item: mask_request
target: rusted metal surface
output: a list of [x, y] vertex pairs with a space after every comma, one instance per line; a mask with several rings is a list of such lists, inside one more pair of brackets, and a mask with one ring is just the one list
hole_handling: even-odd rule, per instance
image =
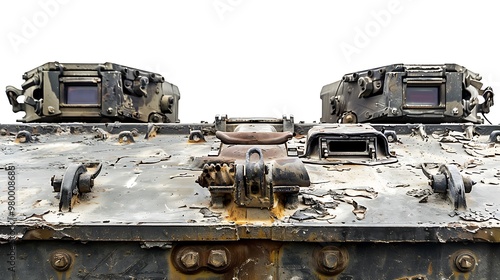
[[[15, 238], [17, 257], [17, 279], [25, 279], [24, 268], [36, 264], [45, 278], [65, 277], [70, 279], [131, 276], [153, 279], [257, 279], [271, 276], [275, 279], [366, 279], [375, 276], [386, 279], [434, 279], [453, 275], [470, 279], [488, 278], [499, 270], [500, 216], [500, 177], [498, 143], [490, 140], [499, 126], [474, 125], [460, 126], [423, 125], [427, 138], [414, 133], [417, 124], [373, 126], [374, 131], [390, 130], [396, 141], [388, 141], [385, 155], [396, 160], [376, 165], [357, 164], [346, 161], [335, 164], [308, 163], [307, 142], [300, 132], [309, 130], [312, 124], [294, 124], [297, 136], [282, 144], [223, 144], [212, 131], [216, 131], [211, 124], [157, 124], [156, 136], [144, 138], [152, 130], [145, 124], [37, 124], [33, 125], [1, 125], [2, 130], [10, 131], [1, 137], [1, 166], [15, 165], [17, 174]], [[286, 206], [276, 188], [273, 195], [274, 203], [251, 209], [235, 201], [236, 166], [245, 162], [245, 152], [254, 147], [262, 148], [262, 162], [273, 162], [275, 185], [297, 185], [295, 210]], [[90, 192], [76, 194], [72, 212], [59, 212], [59, 201], [51, 184], [52, 175], [62, 175], [71, 164], [86, 164], [101, 161], [102, 169]], [[422, 170], [424, 163], [435, 177], [440, 173], [431, 166], [451, 165], [461, 175], [477, 183], [465, 195], [467, 208], [456, 207], [450, 198], [438, 193]], [[226, 192], [232, 197], [217, 207], [212, 204], [210, 188], [218, 185], [230, 187]], [[8, 210], [3, 207], [0, 236], [5, 243], [13, 236], [7, 220]], [[309, 186], [291, 175], [304, 172], [290, 171], [287, 160], [294, 166], [301, 161]], [[203, 131], [205, 141], [190, 142], [189, 136], [193, 130]], [[30, 143], [15, 141], [19, 131], [29, 132], [33, 139]], [[135, 143], [118, 143], [124, 132], [134, 134]], [[293, 143], [299, 156], [290, 156], [286, 148]], [[219, 147], [218, 156], [209, 155], [215, 145]], [[7, 192], [3, 191], [0, 201], [7, 202]], [[335, 125], [347, 131], [351, 125]], [[7, 177], [2, 175], [1, 183], [7, 185]], [[324, 125], [317, 128], [330, 135]]]
[[236, 127], [234, 132], [225, 132], [217, 131], [215, 135], [221, 142], [216, 151], [212, 150], [209, 154], [208, 158], [202, 159], [204, 163], [202, 172], [197, 181], [202, 187], [208, 188], [211, 194], [211, 207], [222, 208], [229, 203], [233, 202], [238, 206], [273, 209], [276, 203], [285, 205], [287, 209], [297, 209], [299, 188], [310, 186], [309, 177], [302, 161], [297, 158], [298, 153], [290, 157], [290, 147], [295, 145], [290, 143], [292, 132], [276, 132], [274, 127], [267, 125], [255, 125], [241, 124]]
[[[116, 242], [43, 242], [43, 250], [40, 250], [40, 242], [24, 242], [19, 244], [18, 250], [31, 253], [24, 256], [24, 262], [41, 265], [35, 268], [40, 279], [117, 279], [121, 278], [158, 279], [263, 279], [319, 279], [371, 279], [375, 276], [384, 279], [475, 279], [479, 273], [483, 279], [496, 279], [496, 272], [500, 267], [498, 262], [488, 261], [498, 259], [498, 250], [488, 244], [478, 243], [473, 246], [456, 243], [437, 244], [391, 243], [308, 243], [244, 240], [237, 243], [221, 242], [193, 242], [178, 244], [158, 244], [123, 241], [117, 246]], [[325, 273], [323, 267], [335, 266], [335, 251], [348, 252], [348, 259], [343, 259], [344, 269], [337, 275]], [[57, 261], [48, 257], [66, 251], [72, 262], [66, 271], [55, 270], [50, 263]], [[220, 269], [209, 263], [209, 255], [213, 252], [225, 251], [228, 264]], [[19, 279], [31, 279], [34, 272], [27, 269], [18, 271]], [[184, 264], [200, 267], [192, 272], [185, 272]], [[470, 267], [468, 272], [459, 271], [459, 267]], [[475, 259], [475, 264], [466, 258], [469, 254]], [[342, 267], [342, 263], [337, 258], [337, 267]]]

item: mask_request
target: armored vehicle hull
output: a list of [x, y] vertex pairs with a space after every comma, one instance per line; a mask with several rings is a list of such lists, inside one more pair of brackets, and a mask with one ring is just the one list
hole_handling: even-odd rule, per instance
[[[498, 146], [500, 126], [467, 124], [431, 125], [405, 124], [381, 125], [342, 125], [293, 124], [293, 120], [242, 120], [220, 118], [213, 124], [119, 124], [40, 124], [2, 125], [2, 194], [1, 252], [12, 262], [2, 262], [2, 268], [16, 279], [357, 279], [496, 279], [500, 266], [500, 232]], [[310, 183], [284, 195], [274, 188], [272, 205], [249, 207], [240, 205], [233, 188], [218, 205], [216, 186], [221, 179], [215, 179], [206, 187], [199, 185], [204, 174], [223, 170], [224, 163], [238, 167], [244, 159], [235, 150], [233, 160], [223, 151], [236, 146], [247, 152], [249, 143], [225, 145], [214, 133], [219, 129], [232, 136], [236, 126], [260, 130], [259, 125], [281, 132], [291, 130], [295, 136], [287, 140], [284, 150], [285, 157], [300, 159], [308, 177], [301, 180], [290, 179], [290, 187], [305, 180]], [[280, 155], [265, 152], [283, 144], [249, 144], [260, 147], [264, 164], [273, 163], [267, 171], [274, 170], [274, 186], [288, 184], [279, 182], [277, 173], [289, 170], [304, 176], [296, 165], [278, 164]], [[381, 144], [370, 147], [377, 150], [375, 156], [358, 143], [380, 133], [387, 138], [385, 155]], [[329, 149], [329, 156], [312, 151], [324, 140], [333, 141], [342, 134], [342, 150]], [[65, 206], [63, 189], [69, 181], [73, 188], [69, 194], [70, 202]], [[86, 185], [84, 177], [93, 175], [100, 164], [101, 172]], [[265, 195], [254, 190], [245, 195]], [[78, 173], [80, 181], [68, 180]], [[85, 167], [79, 171], [71, 168], [76, 165]], [[359, 129], [370, 132], [365, 138]], [[250, 159], [246, 166], [260, 159]], [[313, 143], [305, 140], [320, 137]]]
[[177, 123], [179, 91], [157, 74], [114, 64], [70, 64], [48, 63], [26, 73], [22, 89], [7, 87], [7, 95], [14, 111], [26, 111], [22, 124], [0, 124], [0, 249], [4, 259], [0, 264], [5, 279], [340, 279], [399, 279], [412, 280], [435, 279], [500, 279], [500, 125], [484, 125], [484, 116], [493, 104], [493, 90], [481, 88], [480, 76], [457, 65], [394, 65], [348, 74], [337, 84], [325, 86], [321, 96], [323, 103], [322, 123], [295, 123], [293, 116], [274, 118], [231, 118], [218, 114], [213, 123]]

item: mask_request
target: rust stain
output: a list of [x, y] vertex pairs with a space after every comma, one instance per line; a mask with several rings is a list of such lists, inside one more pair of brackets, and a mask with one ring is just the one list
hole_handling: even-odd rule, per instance
[[474, 239], [482, 240], [490, 242], [494, 242], [496, 243], [500, 242], [500, 229], [496, 228], [491, 228], [487, 229], [483, 229], [479, 230], [473, 235]]
[[71, 259], [71, 264], [67, 270], [65, 271], [58, 271], [53, 268], [50, 263], [50, 261], [46, 264], [56, 273], [57, 277], [58, 280], [71, 279], [73, 278], [71, 277], [75, 264], [77, 255], [74, 253], [70, 251], [66, 250], [63, 250], [70, 255]]
[[247, 217], [246, 216], [246, 208], [237, 207], [237, 206], [232, 203], [227, 207], [227, 209], [229, 216], [228, 215], [228, 220], [236, 222], [238, 224], [243, 224]]
[[71, 276], [73, 268], [73, 263], [68, 269], [67, 271], [61, 272], [55, 270], [53, 270], [57, 272], [56, 273], [58, 280], [71, 279]]
[[33, 229], [29, 230], [24, 234], [23, 239], [26, 240], [46, 240], [54, 238], [54, 233], [56, 232], [52, 229], [46, 228], [36, 228], [38, 229]]
[[275, 200], [274, 206], [271, 210], [271, 214], [277, 219], [282, 219], [285, 215], [285, 210], [284, 203], [280, 202], [278, 197], [275, 193], [274, 195], [274, 202]]
[[239, 225], [242, 225], [250, 223], [261, 223], [265, 224], [270, 225], [272, 224], [274, 220], [269, 209], [247, 208], [243, 207], [239, 207], [233, 203], [227, 206], [227, 210], [228, 214], [227, 219], [234, 222]]
[[[463, 273], [457, 271], [453, 271], [452, 274], [453, 279], [458, 280], [459, 280], [461, 275], [463, 275]], [[451, 279], [451, 278], [452, 277], [448, 278]]]
[[154, 129], [150, 132], [149, 131], [148, 138], [148, 139], [153, 138], [155, 138], [157, 135], [157, 131], [158, 130]]
[[205, 270], [200, 271], [193, 275], [194, 274], [184, 274], [173, 267], [173, 265], [169, 265], [170, 267], [169, 271], [170, 271], [169, 277], [166, 279], [190, 280], [188, 279], [210, 279], [216, 275], [215, 273]]
[[76, 205], [80, 203], [80, 201], [77, 195], [73, 195], [70, 202], [71, 209], [74, 209], [75, 205]]
[[[243, 242], [237, 244], [227, 243], [204, 244], [199, 242], [191, 243], [182, 243], [178, 244], [165, 255], [169, 272], [168, 279], [222, 279], [226, 280], [241, 279], [263, 279], [264, 275], [272, 275], [276, 268], [277, 261], [279, 258], [279, 249], [282, 244], [263, 240], [265, 241], [257, 243], [253, 241]], [[177, 267], [174, 261], [180, 257], [184, 248], [190, 248], [199, 252], [198, 269], [191, 272], [183, 272], [181, 267]], [[228, 267], [219, 271], [210, 265], [208, 260], [210, 251], [215, 249], [228, 251]]]

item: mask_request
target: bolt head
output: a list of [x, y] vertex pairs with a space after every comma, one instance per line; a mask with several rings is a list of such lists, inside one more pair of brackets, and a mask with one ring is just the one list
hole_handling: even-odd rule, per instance
[[49, 114], [54, 114], [55, 112], [55, 108], [53, 106], [49, 106], [47, 107]]
[[68, 253], [64, 252], [57, 252], [53, 254], [52, 253], [50, 261], [53, 268], [59, 271], [65, 271], [70, 267], [71, 263], [71, 258]]
[[397, 108], [392, 108], [391, 111], [392, 114], [395, 115], [396, 115], [398, 111]]
[[349, 258], [348, 253], [346, 249], [340, 248], [333, 246], [327, 246], [322, 248], [318, 248], [314, 253], [314, 257], [315, 265], [317, 271], [323, 274], [332, 276], [337, 275], [343, 271], [347, 267]]
[[456, 107], [452, 109], [452, 113], [455, 115], [458, 115], [459, 112], [458, 107], [457, 109]]
[[472, 262], [471, 260], [467, 258], [464, 258], [460, 260], [460, 266], [465, 269], [470, 269], [472, 266]]
[[352, 115], [347, 115], [345, 118], [345, 122], [348, 123], [352, 123], [354, 120]]
[[457, 267], [460, 271], [465, 272], [472, 271], [474, 268], [476, 264], [475, 258], [471, 255], [467, 253], [465, 253], [458, 256], [457, 257], [455, 261], [455, 263]]
[[208, 257], [208, 263], [214, 267], [219, 268], [227, 265], [228, 262], [227, 257], [226, 251], [218, 249], [219, 250], [211, 250]]
[[107, 109], [107, 113], [110, 114], [113, 112], [113, 108], [112, 107], [108, 107]]
[[324, 251], [322, 255], [322, 265], [326, 268], [330, 270], [336, 269], [338, 265], [339, 259], [339, 253], [336, 251]]
[[182, 255], [180, 259], [183, 265], [187, 268], [193, 268], [199, 265], [199, 253], [194, 251], [188, 251]]

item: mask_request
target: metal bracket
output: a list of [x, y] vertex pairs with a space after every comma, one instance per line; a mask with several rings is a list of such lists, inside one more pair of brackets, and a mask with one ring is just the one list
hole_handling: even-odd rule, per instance
[[109, 135], [109, 133], [103, 129], [98, 127], [93, 127], [92, 129], [96, 134], [97, 135], [93, 136], [99, 140], [104, 140], [108, 139]]
[[148, 77], [142, 76], [137, 76], [132, 83], [132, 85], [133, 93], [140, 97], [147, 97], [147, 87], [149, 83], [149, 81]]
[[27, 96], [25, 99], [24, 104], [28, 105], [34, 108], [35, 113], [39, 116], [42, 116], [43, 100], [44, 99], [36, 100], [30, 96]]
[[33, 141], [33, 138], [30, 132], [23, 130], [21, 131], [19, 131], [16, 135], [15, 142], [18, 143], [28, 143]]
[[419, 125], [413, 129], [412, 130], [412, 135], [413, 135], [419, 134], [423, 141], [428, 141], [429, 136], [428, 136], [424, 125], [422, 124]]
[[215, 127], [216, 131], [226, 131], [226, 125], [227, 115], [221, 115], [217, 114], [215, 118]]
[[[23, 91], [16, 88], [12, 86], [6, 86], [6, 92], [9, 102], [13, 107], [13, 112], [26, 111], [26, 105], [32, 106], [34, 110], [37, 115], [40, 116], [42, 115], [43, 99], [36, 100], [31, 96], [25, 96]], [[27, 84], [23, 85], [24, 87], [29, 86], [39, 85], [38, 75], [35, 79], [31, 79], [32, 83]], [[17, 99], [20, 95], [25, 97], [23, 103], [18, 103]]]
[[294, 142], [292, 141], [288, 141], [286, 144], [287, 155], [290, 157], [298, 157], [298, 149]]
[[489, 142], [494, 143], [500, 143], [500, 130], [495, 130], [493, 131], [492, 131], [489, 137]]
[[18, 97], [23, 95], [23, 91], [16, 88], [12, 86], [7, 86], [6, 88], [6, 92], [9, 102], [13, 107], [13, 112], [25, 111], [25, 107], [24, 103], [19, 103], [17, 100]]
[[295, 209], [298, 205], [298, 194], [301, 187], [306, 187], [310, 185], [309, 176], [300, 158], [294, 157], [275, 159], [267, 163], [264, 162], [264, 156], [262, 150], [258, 147], [251, 147], [245, 154], [245, 160], [239, 160], [229, 163], [215, 161], [209, 164], [204, 165], [202, 173], [198, 178], [196, 182], [201, 186], [207, 188], [211, 194], [211, 205], [215, 208], [223, 208], [226, 201], [234, 201], [235, 204], [241, 207], [258, 208], [265, 208], [270, 209], [274, 207], [275, 199], [282, 203], [286, 209]]
[[[158, 130], [160, 129], [159, 126], [158, 126], [153, 123], [148, 123], [147, 133], [145, 135], [144, 139], [148, 140], [152, 138], [156, 137], [157, 133]], [[132, 138], [133, 140], [133, 137]]]
[[[66, 170], [62, 177], [54, 175], [51, 179], [51, 184], [53, 187], [55, 192], [59, 192], [59, 211], [67, 208], [69, 212], [71, 212], [74, 200], [72, 199], [82, 193], [87, 193], [91, 191], [94, 184], [94, 180], [99, 174], [102, 168], [102, 163], [88, 163], [86, 164], [71, 164]], [[87, 168], [93, 169], [91, 173]]]
[[123, 131], [119, 133], [118, 138], [118, 142], [121, 144], [126, 144], [135, 143], [135, 141], [132, 132], [128, 131]]
[[288, 116], [283, 114], [281, 119], [275, 118], [228, 118], [227, 114], [221, 115], [217, 114], [215, 117], [215, 130], [223, 132], [230, 132], [237, 131], [237, 126], [247, 124], [267, 124], [274, 127], [271, 129], [275, 132], [277, 131], [294, 133], [294, 116], [292, 115]]
[[287, 131], [294, 133], [294, 116], [292, 115], [291, 114], [288, 118], [287, 115], [284, 115], [282, 116], [283, 120], [283, 130], [284, 132]]
[[387, 140], [389, 143], [393, 143], [398, 141], [398, 138], [396, 132], [393, 130], [383, 130], [383, 134], [386, 136]]
[[[235, 203], [240, 206], [252, 207], [271, 208], [274, 202], [272, 189], [272, 185], [268, 185], [265, 177], [269, 173], [264, 163], [262, 151], [259, 147], [252, 147], [246, 152], [245, 165], [237, 164], [235, 178]], [[255, 154], [259, 157], [256, 162], [252, 162], [251, 157]]]
[[191, 143], [199, 143], [206, 142], [206, 140], [201, 130], [191, 130], [188, 138], [188, 142]]
[[308, 133], [305, 152], [302, 156], [304, 162], [318, 164], [338, 164], [342, 163], [347, 164], [377, 165], [398, 162], [389, 149], [388, 138], [384, 134], [370, 126], [365, 124], [333, 124], [331, 125], [322, 125], [311, 128]]
[[216, 141], [211, 147], [211, 149], [209, 153], [208, 152], [208, 156], [216, 157], [219, 156], [221, 150], [221, 146], [222, 144], [219, 139], [219, 141]]
[[467, 207], [465, 193], [470, 193], [475, 182], [474, 182], [468, 177], [461, 175], [458, 169], [455, 165], [446, 164], [442, 164], [439, 168], [438, 174], [433, 175], [429, 172], [429, 163], [422, 163], [422, 170], [426, 177], [430, 179], [430, 185], [435, 193], [439, 193], [446, 194], [454, 206], [455, 210], [465, 210]]

